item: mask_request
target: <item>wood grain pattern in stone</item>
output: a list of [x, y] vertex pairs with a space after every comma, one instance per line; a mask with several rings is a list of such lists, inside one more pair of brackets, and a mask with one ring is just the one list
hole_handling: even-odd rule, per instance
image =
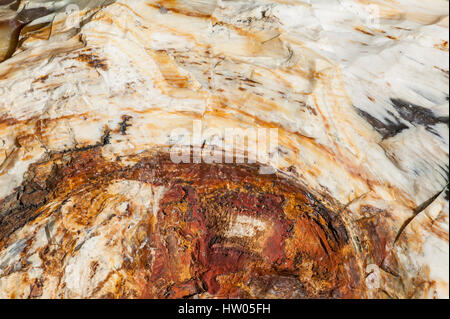
[[[10, 21], [14, 13], [43, 7], [52, 13], [33, 18], [19, 36], [17, 48], [0, 66], [0, 296], [8, 298], [178, 297], [343, 298], [448, 298], [448, 1], [439, 0], [359, 1], [273, 1], [157, 0], [78, 1], [79, 27], [73, 27], [59, 2], [45, 1], [45, 5], [28, 0], [13, 9], [1, 3], [0, 33], [10, 34], [1, 21]], [[245, 128], [278, 128], [277, 160], [269, 163], [277, 172], [266, 176], [258, 174], [258, 165], [192, 164], [177, 166], [167, 160], [173, 129], [191, 129], [194, 120], [201, 120], [203, 129]], [[378, 266], [380, 287], [372, 289], [366, 280], [368, 265]], [[368, 18], [367, 5], [377, 5], [378, 21]], [[214, 143], [206, 139], [200, 142], [204, 147]]]

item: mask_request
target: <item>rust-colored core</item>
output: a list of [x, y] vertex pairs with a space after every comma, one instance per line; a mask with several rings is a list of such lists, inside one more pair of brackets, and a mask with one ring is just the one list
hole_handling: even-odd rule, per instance
[[[119, 180], [131, 180], [165, 187], [155, 217], [149, 217], [145, 229], [145, 240], [150, 244], [134, 252], [133, 260], [126, 262], [123, 266], [131, 278], [139, 282], [134, 297], [149, 298], [183, 298], [192, 296], [230, 298], [354, 298], [364, 296], [357, 259], [349, 242], [347, 231], [336, 210], [292, 181], [277, 175], [259, 175], [257, 165], [209, 164], [173, 164], [167, 155], [162, 153], [134, 158], [135, 165], [125, 166], [117, 162], [107, 162], [101, 155], [101, 148], [55, 155], [50, 161], [31, 166], [27, 179], [17, 193], [0, 202], [0, 211], [6, 212], [0, 220], [0, 248], [8, 242], [8, 235], [39, 216], [39, 208], [56, 198], [63, 199], [79, 193], [105, 189], [113, 182]], [[130, 297], [119, 287], [116, 294], [106, 295], [102, 297]], [[80, 208], [79, 224], [84, 222], [82, 214], [84, 210]], [[86, 207], [93, 204], [80, 202], [77, 206]], [[60, 267], [61, 263], [54, 263], [52, 267]]]

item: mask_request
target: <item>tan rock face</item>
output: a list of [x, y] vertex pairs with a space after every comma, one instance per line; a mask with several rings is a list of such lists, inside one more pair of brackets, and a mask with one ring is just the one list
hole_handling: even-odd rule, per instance
[[[434, 0], [424, 7], [421, 1], [376, 2], [339, 1], [153, 1], [149, 0], [71, 1], [72, 8], [55, 1], [0, 1], [0, 60], [0, 122], [0, 296], [6, 298], [179, 298], [184, 297], [255, 298], [448, 298], [448, 1]], [[260, 135], [256, 129], [276, 129], [276, 143]], [[238, 130], [247, 137], [229, 141], [226, 129]], [[190, 161], [174, 161], [173, 151], [181, 149]], [[267, 157], [259, 157], [261, 144]]]

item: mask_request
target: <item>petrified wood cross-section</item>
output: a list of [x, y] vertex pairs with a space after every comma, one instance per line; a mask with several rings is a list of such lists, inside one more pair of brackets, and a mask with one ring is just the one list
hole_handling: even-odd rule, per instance
[[[448, 298], [449, 214], [448, 182], [449, 152], [448, 0], [361, 1], [239, 0], [74, 0], [68, 1], [0, 0], [0, 298]], [[188, 160], [174, 161], [172, 150], [188, 151]], [[240, 139], [227, 139], [228, 128], [246, 135]], [[266, 158], [250, 146], [262, 139]], [[196, 151], [220, 154], [211, 162]], [[227, 162], [224, 155], [230, 152], [236, 157]], [[263, 137], [259, 132], [277, 132]]]
[[[40, 297], [49, 288], [46, 283], [56, 280], [54, 293], [59, 297], [142, 297], [177, 298], [190, 296], [304, 298], [309, 297], [358, 297], [362, 292], [362, 280], [356, 253], [350, 243], [348, 234], [336, 208], [326, 206], [311, 194], [283, 177], [258, 174], [258, 167], [250, 166], [191, 164], [173, 164], [169, 157], [159, 154], [146, 154], [132, 159], [136, 163], [131, 167], [105, 162], [97, 148], [85, 151], [73, 152], [55, 156], [50, 161], [31, 166], [28, 180], [2, 204], [1, 243], [16, 251], [18, 259], [3, 269], [5, 276], [15, 273], [18, 267], [29, 268], [29, 260], [40, 259], [41, 279], [22, 279], [30, 288], [30, 296]], [[20, 229], [21, 237], [30, 239], [16, 241], [10, 234]], [[70, 280], [71, 276], [82, 280]]]

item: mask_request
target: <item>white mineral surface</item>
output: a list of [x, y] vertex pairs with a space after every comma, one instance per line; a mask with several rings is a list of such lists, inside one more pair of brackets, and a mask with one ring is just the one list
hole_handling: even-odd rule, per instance
[[[102, 158], [127, 165], [128, 156], [174, 145], [174, 130], [192, 130], [194, 121], [200, 121], [202, 130], [216, 129], [220, 141], [225, 128], [278, 128], [278, 145], [269, 151], [272, 155], [268, 165], [314, 192], [328, 196], [345, 208], [344, 220], [356, 246], [360, 220], [371, 219], [384, 229], [383, 246], [390, 262], [395, 259], [395, 272], [383, 262], [379, 266], [380, 286], [362, 297], [449, 298], [449, 210], [448, 187], [449, 153], [449, 34], [448, 1], [440, 0], [303, 0], [193, 0], [41, 1], [25, 0], [13, 7], [8, 1], [0, 1], [0, 62], [0, 104], [0, 201], [8, 197], [22, 184], [31, 165], [45, 160], [51, 155], [102, 144], [106, 131], [110, 140], [101, 147]], [[115, 279], [135, 280], [116, 270], [126, 261], [127, 235], [138, 231], [140, 220], [149, 212], [156, 213], [164, 188], [130, 181], [118, 181], [106, 190], [91, 190], [91, 201], [100, 203], [102, 196], [110, 195], [106, 205], [98, 204], [95, 219], [88, 228], [77, 225], [71, 204], [80, 200], [75, 193], [63, 203], [49, 202], [42, 208], [46, 213], [16, 230], [0, 243], [0, 298], [25, 298], [36, 295], [30, 282], [38, 278], [43, 286], [40, 296], [53, 298], [96, 297], [113, 289]], [[61, 262], [65, 272], [57, 274], [43, 271], [41, 247], [49, 245], [46, 234], [49, 222], [56, 231], [51, 241], [58, 243], [65, 229], [78, 230], [81, 248]], [[251, 237], [265, 227], [265, 220], [243, 218], [230, 221], [229, 237]], [[28, 17], [12, 50], [17, 13], [28, 12]], [[93, 277], [86, 273], [92, 261], [96, 261], [97, 271]], [[126, 211], [126, 201], [137, 207], [131, 217]], [[45, 8], [48, 12], [31, 15], [32, 8]], [[119, 133], [125, 116], [127, 135]], [[376, 262], [369, 259], [361, 261], [363, 268]], [[218, 143], [205, 137], [201, 145]], [[187, 138], [186, 145], [195, 143]]]

